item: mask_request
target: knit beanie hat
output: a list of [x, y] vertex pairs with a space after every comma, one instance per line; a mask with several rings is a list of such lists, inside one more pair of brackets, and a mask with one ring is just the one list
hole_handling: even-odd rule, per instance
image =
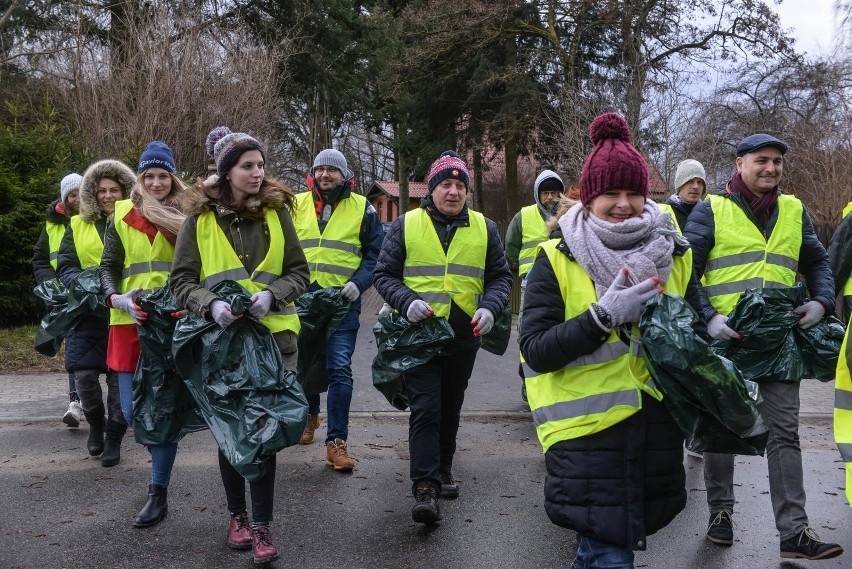
[[432, 164], [429, 170], [427, 178], [428, 182], [428, 191], [430, 195], [436, 185], [446, 179], [454, 179], [461, 180], [465, 185], [466, 189], [470, 188], [469, 174], [465, 164], [455, 151], [449, 150], [442, 153], [440, 157]]
[[251, 150], [258, 150], [265, 159], [265, 154], [261, 143], [247, 133], [237, 132], [232, 132], [226, 127], [215, 127], [208, 135], [205, 146], [216, 164], [218, 175], [223, 176], [234, 166], [244, 152]]
[[72, 173], [63, 178], [60, 183], [60, 198], [62, 202], [65, 202], [69, 194], [75, 190], [78, 190], [82, 181], [82, 176], [76, 173]]
[[160, 141], [151, 141], [143, 151], [140, 157], [137, 169], [137, 174], [140, 174], [150, 168], [161, 168], [166, 170], [172, 174], [176, 173], [175, 161], [172, 150], [168, 145]]
[[329, 166], [334, 167], [341, 171], [345, 179], [350, 179], [352, 174], [348, 167], [346, 158], [340, 151], [333, 149], [324, 149], [317, 154], [312, 164], [311, 175], [314, 175], [316, 168], [322, 166]]
[[705, 191], [707, 186], [705, 169], [701, 163], [693, 159], [687, 159], [682, 161], [677, 165], [674, 180], [674, 194], [677, 194], [682, 186], [693, 179], [698, 178], [704, 183]]
[[586, 205], [596, 197], [608, 191], [621, 189], [634, 191], [648, 197], [648, 169], [644, 159], [631, 143], [631, 132], [625, 119], [616, 113], [605, 113], [595, 118], [589, 127], [590, 137], [594, 146], [583, 167], [580, 179], [580, 197], [582, 204]]

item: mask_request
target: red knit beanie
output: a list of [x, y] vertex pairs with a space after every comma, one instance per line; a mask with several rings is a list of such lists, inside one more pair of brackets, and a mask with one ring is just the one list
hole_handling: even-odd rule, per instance
[[631, 132], [625, 119], [617, 113], [605, 113], [595, 118], [589, 127], [590, 137], [594, 146], [585, 163], [580, 178], [580, 201], [585, 205], [602, 193], [614, 190], [629, 190], [637, 192], [648, 198], [648, 170], [645, 160], [631, 143]]

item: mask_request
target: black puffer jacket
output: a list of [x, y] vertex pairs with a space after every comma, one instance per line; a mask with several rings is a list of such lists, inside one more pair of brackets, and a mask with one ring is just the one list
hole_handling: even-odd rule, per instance
[[671, 206], [675, 214], [676, 222], [679, 228], [682, 232], [689, 216], [698, 202], [694, 203], [689, 203], [682, 201], [677, 195], [673, 195], [666, 199], [664, 203]]
[[[831, 238], [828, 249], [828, 254], [834, 279], [835, 291], [841, 294], [852, 273], [852, 215], [847, 215], [841, 222]], [[843, 295], [843, 321], [848, 322], [852, 316], [852, 296]]]
[[[387, 303], [404, 316], [411, 303], [420, 298], [415, 292], [403, 284], [403, 271], [406, 255], [403, 215], [393, 222], [385, 237], [374, 273], [374, 286]], [[512, 278], [496, 224], [486, 217], [487, 243], [484, 284], [486, 289], [479, 302], [479, 307], [488, 309], [497, 318], [508, 304]], [[422, 206], [428, 212], [446, 253], [457, 228], [470, 226], [467, 206], [456, 216], [448, 218], [436, 211], [429, 200], [425, 198]], [[473, 349], [479, 346], [479, 338], [472, 335], [471, 317], [453, 303], [448, 321], [455, 331], [455, 340], [452, 345], [454, 351]]]
[[[686, 499], [682, 434], [663, 405], [647, 395], [643, 395], [642, 409], [624, 421], [592, 435], [554, 443], [546, 453], [545, 508], [552, 522], [598, 541], [636, 550], [645, 549], [648, 536], [664, 527], [685, 507]], [[522, 355], [531, 368], [542, 373], [557, 371], [580, 357], [593, 353], [607, 340], [609, 334], [602, 331], [588, 311], [566, 321], [562, 292], [548, 257], [541, 251], [528, 277], [519, 341]], [[697, 309], [697, 282], [692, 278], [685, 297]], [[556, 249], [573, 261], [568, 245], [562, 239]], [[677, 245], [674, 255], [683, 255], [687, 248]]]
[[[50, 262], [50, 252], [49, 239], [46, 228], [42, 230], [34, 249], [32, 260], [33, 270], [36, 281], [39, 285], [43, 282], [57, 278], [56, 272]], [[67, 227], [70, 219], [56, 208], [61, 205], [61, 200], [57, 199], [52, 202], [47, 208], [46, 213], [46, 222], [51, 223], [61, 224]]]
[[[835, 307], [834, 279], [826, 250], [817, 237], [812, 222], [805, 208], [802, 215], [802, 240], [798, 260], [798, 272], [803, 276], [811, 298], [820, 302], [825, 308], [827, 314], [833, 314]], [[682, 234], [690, 243], [693, 253], [693, 275], [697, 280], [703, 276], [709, 254], [715, 244], [715, 220], [709, 199], [699, 203], [690, 215]], [[760, 229], [759, 223], [742, 196], [723, 191], [719, 195], [726, 199], [731, 199], [743, 210], [754, 225]], [[766, 228], [762, 231], [767, 241], [774, 230], [778, 217], [777, 203], [770, 214]], [[706, 321], [712, 318], [716, 313], [701, 287], [700, 291], [702, 308]]]

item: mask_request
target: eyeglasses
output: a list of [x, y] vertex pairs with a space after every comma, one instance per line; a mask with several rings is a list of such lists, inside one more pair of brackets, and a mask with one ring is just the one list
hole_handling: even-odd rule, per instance
[[341, 171], [338, 168], [330, 166], [319, 166], [314, 169], [315, 175], [321, 175], [326, 173], [331, 174], [337, 173]]

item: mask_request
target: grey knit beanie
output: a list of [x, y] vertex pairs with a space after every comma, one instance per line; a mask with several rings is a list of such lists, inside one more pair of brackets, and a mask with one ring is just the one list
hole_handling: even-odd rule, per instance
[[705, 187], [705, 192], [707, 187], [705, 170], [702, 164], [696, 160], [692, 159], [687, 159], [680, 162], [677, 166], [674, 179], [674, 194], [677, 194], [680, 188], [692, 179], [697, 178], [703, 182]]
[[333, 149], [324, 149], [318, 153], [314, 160], [311, 172], [313, 176], [316, 168], [320, 166], [331, 166], [337, 168], [343, 173], [344, 179], [348, 179], [352, 177], [352, 173], [348, 168], [347, 162], [345, 157], [340, 151]]
[[82, 176], [76, 173], [73, 173], [66, 176], [61, 180], [60, 187], [60, 198], [63, 203], [66, 199], [71, 192], [79, 189], [82, 181]]

